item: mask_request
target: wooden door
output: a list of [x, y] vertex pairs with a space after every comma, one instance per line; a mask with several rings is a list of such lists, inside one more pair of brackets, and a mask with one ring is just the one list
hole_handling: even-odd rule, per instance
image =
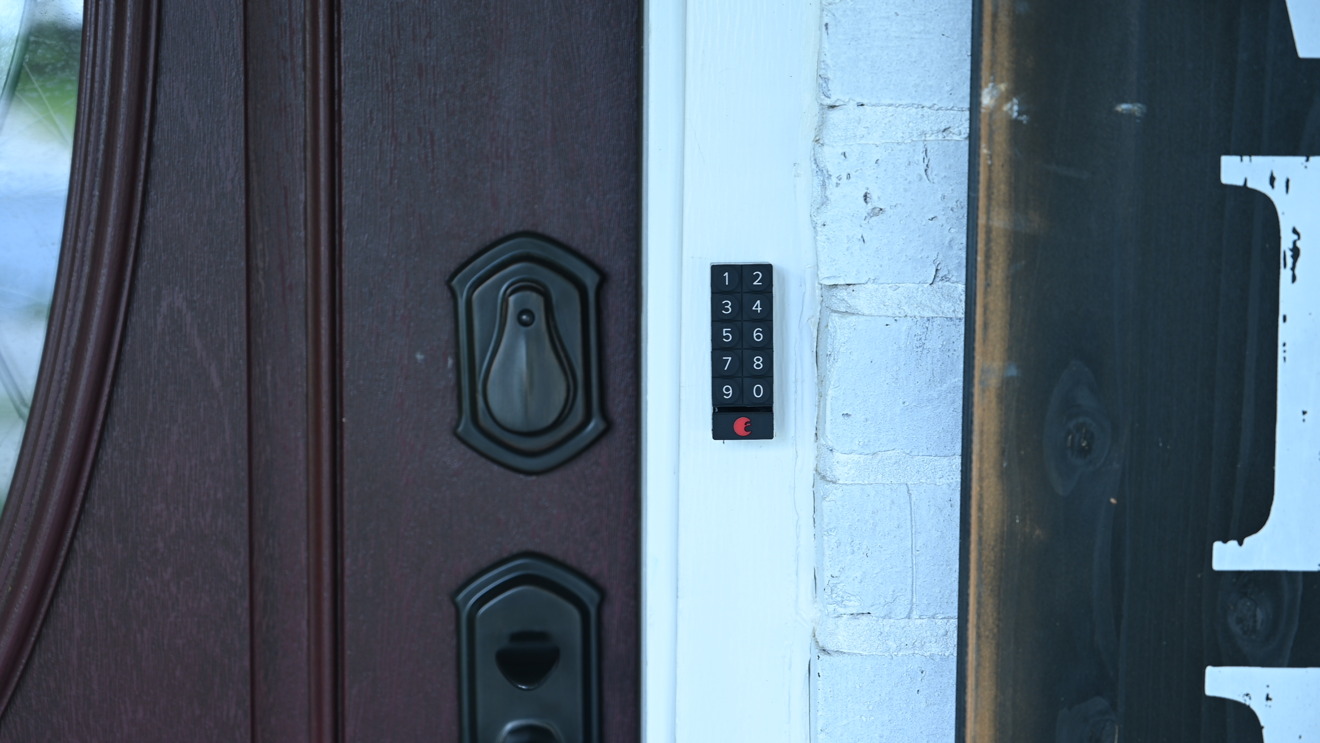
[[[0, 730], [2, 740], [458, 740], [460, 721], [454, 593], [478, 572], [512, 555], [537, 552], [571, 567], [600, 588], [600, 739], [634, 741], [638, 734], [640, 4], [601, 1], [508, 3], [312, 1], [301, 3], [110, 0], [91, 4], [71, 211], [51, 333], [28, 440], [3, 525], [0, 674], [7, 695]], [[598, 304], [600, 399], [608, 430], [579, 454], [544, 474], [526, 475], [485, 458], [457, 438], [460, 365], [451, 277], [465, 262], [502, 238], [523, 232], [553, 238], [602, 274]]]
[[[1245, 705], [1206, 694], [1207, 667], [1320, 667], [1320, 583], [1314, 570], [1226, 570], [1212, 559], [1213, 544], [1258, 533], [1275, 500], [1276, 412], [1279, 408], [1280, 281], [1308, 282], [1292, 251], [1302, 236], [1283, 233], [1272, 201], [1229, 174], [1240, 156], [1282, 156], [1302, 161], [1320, 146], [1320, 61], [1298, 53], [1285, 0], [1199, 2], [984, 2], [978, 8], [979, 65], [974, 79], [974, 252], [967, 286], [974, 291], [968, 383], [968, 465], [965, 487], [959, 741], [1261, 741], [1261, 724]], [[1308, 405], [1296, 398], [1285, 414], [1302, 418]], [[1278, 190], [1298, 189], [1279, 169]]]

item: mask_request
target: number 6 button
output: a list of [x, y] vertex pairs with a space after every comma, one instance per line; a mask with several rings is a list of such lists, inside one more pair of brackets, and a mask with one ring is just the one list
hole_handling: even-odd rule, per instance
[[771, 344], [771, 322], [744, 322], [741, 329], [744, 340], [744, 347], [753, 348], [769, 348]]

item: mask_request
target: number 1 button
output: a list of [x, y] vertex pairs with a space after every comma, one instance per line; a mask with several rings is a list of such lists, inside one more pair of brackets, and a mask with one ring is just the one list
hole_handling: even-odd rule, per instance
[[736, 292], [739, 288], [742, 270], [740, 266], [727, 264], [717, 264], [711, 266], [711, 282], [712, 292]]

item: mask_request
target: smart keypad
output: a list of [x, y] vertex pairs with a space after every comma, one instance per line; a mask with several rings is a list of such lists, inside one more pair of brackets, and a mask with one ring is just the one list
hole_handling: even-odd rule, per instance
[[773, 439], [773, 380], [774, 376], [773, 327], [773, 267], [770, 263], [751, 264], [714, 264], [711, 268], [711, 331], [713, 438], [719, 440]]

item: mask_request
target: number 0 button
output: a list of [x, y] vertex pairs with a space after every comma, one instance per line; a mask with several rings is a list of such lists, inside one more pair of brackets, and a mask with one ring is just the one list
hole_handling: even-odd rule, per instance
[[771, 378], [750, 378], [743, 380], [743, 399], [746, 405], [770, 405], [773, 398], [772, 383]]

